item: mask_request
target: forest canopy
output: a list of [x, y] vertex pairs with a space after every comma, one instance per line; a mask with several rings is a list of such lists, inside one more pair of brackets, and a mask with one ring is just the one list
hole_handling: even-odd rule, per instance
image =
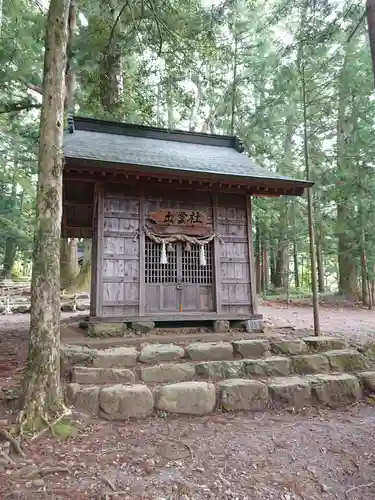
[[[73, 40], [69, 49], [68, 70], [71, 76], [72, 98], [67, 104], [69, 111], [84, 116], [211, 133], [237, 134], [241, 139], [247, 152], [263, 166], [292, 177], [305, 178], [304, 129], [306, 124], [310, 173], [315, 185], [313, 193], [317, 266], [319, 291], [337, 290], [347, 296], [369, 300], [375, 267], [375, 176], [373, 156], [375, 151], [373, 80], [363, 3], [358, 1], [320, 0], [227, 0], [223, 1], [197, 0], [138, 0], [134, 2], [115, 0], [83, 0], [74, 2], [76, 21]], [[31, 258], [37, 171], [38, 126], [42, 92], [46, 3], [33, 0], [4, 0], [0, 5], [0, 261], [2, 277], [26, 274]], [[309, 289], [310, 268], [306, 198], [281, 198], [277, 199], [256, 199], [254, 214], [255, 241], [257, 260], [258, 292], [289, 288]], [[302, 92], [302, 79], [305, 87], [305, 108]]]

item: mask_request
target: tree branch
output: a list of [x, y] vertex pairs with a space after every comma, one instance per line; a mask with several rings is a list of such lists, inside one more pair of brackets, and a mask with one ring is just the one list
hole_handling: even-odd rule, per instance
[[18, 112], [24, 110], [37, 109], [41, 108], [41, 104], [34, 103], [28, 100], [24, 101], [21, 101], [17, 103], [14, 103], [0, 104], [0, 114], [4, 114], [14, 112]]

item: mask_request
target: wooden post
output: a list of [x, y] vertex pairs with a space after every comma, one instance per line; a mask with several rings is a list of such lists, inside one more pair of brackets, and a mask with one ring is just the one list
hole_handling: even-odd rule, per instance
[[99, 181], [98, 185], [98, 189], [97, 222], [97, 250], [96, 257], [97, 263], [96, 286], [96, 315], [101, 318], [102, 314], [103, 294], [103, 256], [104, 234], [104, 192], [103, 183]]
[[[314, 333], [316, 337], [320, 335], [319, 304], [319, 299], [317, 279], [317, 264], [315, 248], [315, 237], [313, 211], [313, 197], [312, 188], [307, 188], [308, 206], [308, 226], [310, 251], [311, 273], [311, 282], [313, 298]], [[310, 169], [309, 156], [308, 141], [307, 118], [306, 84], [305, 79], [304, 64], [303, 62], [301, 75], [302, 83], [303, 112], [304, 126], [304, 157], [307, 180], [310, 180]]]
[[254, 260], [254, 247], [253, 243], [252, 222], [252, 199], [251, 195], [247, 195], [246, 204], [247, 228], [248, 250], [249, 263], [250, 285], [251, 305], [253, 314], [258, 314], [258, 304], [256, 292], [256, 280]]
[[139, 200], [140, 205], [139, 214], [140, 219], [139, 222], [139, 260], [140, 258], [139, 265], [139, 315], [144, 317], [145, 313], [145, 233], [144, 229], [145, 217], [145, 198], [144, 191], [141, 187], [140, 199]]

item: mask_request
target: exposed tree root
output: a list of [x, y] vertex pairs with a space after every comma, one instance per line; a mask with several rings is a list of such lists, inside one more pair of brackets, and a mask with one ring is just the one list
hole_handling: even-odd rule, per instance
[[56, 436], [53, 427], [60, 421], [65, 417], [71, 415], [72, 412], [64, 406], [62, 408], [62, 412], [57, 418], [50, 422], [48, 418], [45, 414], [38, 412], [38, 415], [34, 415], [32, 414], [27, 417], [26, 418], [24, 410], [20, 412], [18, 420], [18, 432], [21, 437], [25, 437], [25, 429], [28, 428], [34, 431], [40, 426], [35, 425], [38, 420], [45, 426], [41, 430], [37, 432], [30, 438], [30, 442], [34, 441], [44, 434], [49, 429], [53, 435]]
[[0, 429], [0, 436], [2, 436], [6, 441], [10, 442], [11, 445], [16, 453], [22, 457], [25, 457], [25, 454], [21, 448], [20, 445], [14, 437], [5, 429]]

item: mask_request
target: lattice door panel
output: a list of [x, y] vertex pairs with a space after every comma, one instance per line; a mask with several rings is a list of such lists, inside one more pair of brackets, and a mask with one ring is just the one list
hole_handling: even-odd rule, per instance
[[178, 279], [177, 260], [177, 245], [172, 245], [174, 252], [167, 252], [168, 264], [160, 264], [161, 256], [161, 246], [149, 239], [146, 239], [145, 246], [145, 282], [148, 283], [160, 284], [167, 283], [177, 283]]
[[205, 251], [206, 265], [202, 267], [200, 260], [200, 245], [192, 245], [190, 251], [186, 251], [184, 246], [182, 249], [182, 274], [181, 278], [183, 283], [198, 284], [204, 284], [208, 285], [212, 284], [213, 271], [212, 266], [212, 244], [210, 243], [204, 246]]

